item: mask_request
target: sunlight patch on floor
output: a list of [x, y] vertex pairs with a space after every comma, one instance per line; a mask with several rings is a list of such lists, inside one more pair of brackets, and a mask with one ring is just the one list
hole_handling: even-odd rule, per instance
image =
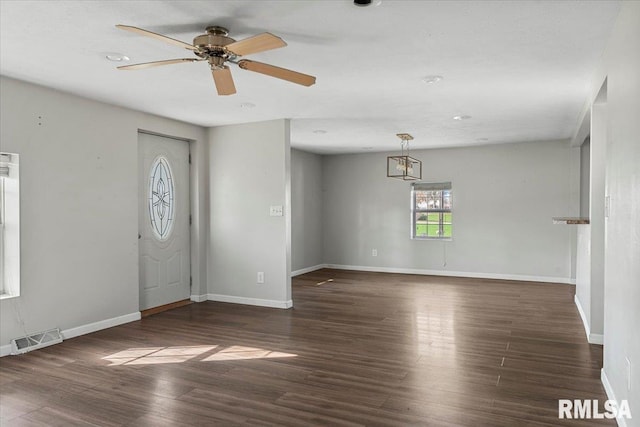
[[259, 348], [239, 346], [233, 346], [225, 348], [217, 345], [210, 345], [208, 346], [183, 346], [161, 347], [132, 348], [109, 355], [102, 358], [104, 360], [110, 362], [109, 366], [132, 365], [143, 365], [176, 363], [180, 363], [192, 360], [199, 360], [204, 362], [277, 358], [296, 357], [296, 354], [268, 350]]
[[203, 361], [212, 361], [235, 360], [261, 359], [268, 358], [280, 358], [293, 357], [297, 356], [296, 354], [284, 353], [257, 348], [238, 346], [234, 346], [221, 350], [214, 354], [204, 359]]

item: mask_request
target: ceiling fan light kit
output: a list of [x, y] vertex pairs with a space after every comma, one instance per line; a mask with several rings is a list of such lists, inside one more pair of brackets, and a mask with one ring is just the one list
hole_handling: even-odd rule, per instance
[[120, 29], [160, 40], [192, 51], [198, 57], [194, 58], [183, 58], [164, 60], [116, 67], [120, 70], [136, 70], [159, 66], [188, 62], [194, 62], [207, 61], [210, 67], [216, 88], [219, 95], [231, 95], [237, 93], [231, 72], [226, 62], [237, 65], [241, 69], [255, 72], [305, 86], [312, 86], [317, 79], [313, 76], [259, 62], [244, 59], [237, 61], [238, 57], [287, 46], [286, 42], [280, 38], [270, 33], [264, 33], [237, 41], [229, 36], [226, 28], [218, 26], [210, 26], [205, 29], [206, 33], [195, 37], [192, 45], [163, 35], [136, 27], [124, 25], [115, 25]]
[[409, 133], [401, 133], [396, 135], [401, 139], [401, 154], [396, 156], [387, 156], [387, 177], [410, 181], [422, 179], [422, 162], [419, 160], [414, 158], [409, 155], [409, 141], [414, 139]]

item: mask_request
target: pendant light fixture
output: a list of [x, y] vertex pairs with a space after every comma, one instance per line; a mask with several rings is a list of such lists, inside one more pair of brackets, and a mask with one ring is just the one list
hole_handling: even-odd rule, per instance
[[414, 139], [411, 135], [406, 133], [401, 133], [396, 135], [401, 139], [401, 154], [397, 156], [387, 156], [387, 177], [395, 178], [403, 180], [418, 180], [422, 179], [422, 162], [419, 160], [414, 158], [409, 155], [409, 141]]

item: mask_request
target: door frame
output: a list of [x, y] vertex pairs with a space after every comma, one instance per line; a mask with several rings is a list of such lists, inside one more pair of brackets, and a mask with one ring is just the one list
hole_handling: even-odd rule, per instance
[[[193, 293], [193, 282], [194, 260], [198, 259], [194, 255], [193, 215], [194, 207], [193, 195], [194, 191], [193, 186], [198, 182], [194, 178], [192, 166], [192, 145], [196, 142], [192, 139], [186, 138], [138, 128], [137, 133], [136, 143], [139, 144], [139, 134], [144, 134], [172, 139], [181, 142], [187, 143], [188, 151], [188, 169], [189, 183], [188, 187], [189, 225], [189, 293], [191, 301], [195, 301]], [[136, 239], [136, 245], [137, 249], [136, 253], [138, 266], [138, 281], [137, 279], [138, 292], [140, 289], [140, 278], [139, 274], [140, 268], [140, 249], [139, 244], [140, 234], [140, 230], [138, 225], [138, 239]], [[138, 153], [137, 162], [137, 171], [136, 178], [138, 191], [137, 206], [139, 219], [140, 199], [139, 201], [140, 187], [139, 177], [140, 175], [140, 159]], [[138, 306], [141, 311], [141, 302], [139, 299]]]

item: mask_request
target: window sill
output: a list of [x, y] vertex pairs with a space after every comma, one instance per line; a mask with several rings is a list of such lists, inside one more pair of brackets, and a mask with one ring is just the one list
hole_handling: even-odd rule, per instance
[[16, 298], [20, 296], [21, 295], [15, 295], [4, 293], [2, 294], [0, 294], [0, 300], [10, 299], [12, 298]]
[[437, 237], [412, 237], [411, 240], [426, 241], [452, 241], [453, 239], [454, 238], [448, 237], [439, 238]]

